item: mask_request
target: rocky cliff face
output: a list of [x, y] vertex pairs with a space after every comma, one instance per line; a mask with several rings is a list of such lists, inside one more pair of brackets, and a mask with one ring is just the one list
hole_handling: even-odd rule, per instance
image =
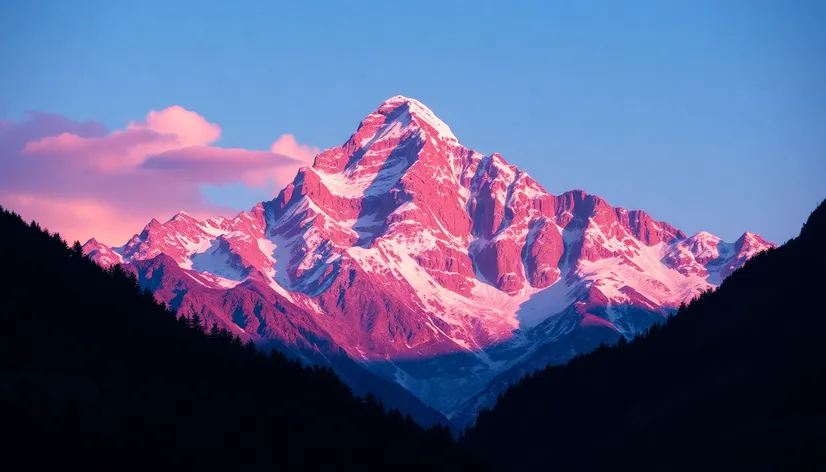
[[109, 248], [91, 240], [83, 249], [103, 266], [121, 262], [138, 274], [140, 281], [179, 312], [198, 315], [259, 343], [273, 342], [315, 363], [342, 354], [385, 379], [397, 383], [443, 414], [469, 421], [480, 406], [489, 405], [503, 386], [523, 373], [625, 335], [630, 336], [665, 316], [682, 302], [717, 284], [754, 254], [773, 245], [748, 232], [732, 244], [704, 232], [691, 237], [641, 211], [611, 207], [604, 199], [576, 189], [557, 196], [549, 194], [531, 177], [496, 154], [485, 156], [460, 145], [448, 127], [420, 102], [400, 96], [389, 99], [365, 119], [344, 145], [323, 152], [274, 198], [234, 217], [198, 221], [182, 212], [163, 224], [154, 220], [122, 247]]

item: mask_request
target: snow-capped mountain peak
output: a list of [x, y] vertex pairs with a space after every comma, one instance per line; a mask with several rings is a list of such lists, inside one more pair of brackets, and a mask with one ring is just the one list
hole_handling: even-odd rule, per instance
[[428, 108], [417, 100], [399, 95], [389, 99], [384, 102], [377, 112], [386, 116], [394, 115], [396, 120], [407, 121], [414, 123], [428, 134], [435, 134], [435, 137], [441, 138], [453, 142], [458, 142], [457, 138], [453, 135], [448, 125], [441, 120]]
[[217, 217], [200, 221], [182, 212], [162, 224], [155, 219], [123, 246], [112, 249], [89, 243], [83, 249], [104, 266], [121, 261], [137, 272], [142, 283], [177, 310], [220, 323], [259, 343], [276, 342], [304, 354], [343, 352], [377, 374], [410, 390], [427, 404], [451, 416], [471, 415], [507, 384], [495, 380], [566, 359], [599, 343], [636, 333], [668, 315], [684, 301], [717, 284], [756, 253], [774, 245], [748, 232], [732, 244], [704, 232], [691, 236], [641, 211], [613, 207], [604, 199], [577, 189], [553, 196], [526, 173], [496, 154], [486, 156], [460, 145], [448, 127], [419, 101], [396, 95], [363, 120], [354, 134], [341, 146], [324, 151], [274, 198], [232, 218]]

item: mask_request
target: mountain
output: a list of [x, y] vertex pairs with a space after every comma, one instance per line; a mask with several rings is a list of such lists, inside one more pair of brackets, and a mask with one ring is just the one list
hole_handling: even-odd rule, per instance
[[134, 277], [117, 265], [107, 272], [83, 255], [79, 243], [71, 250], [61, 238], [0, 208], [0, 253], [4, 282], [0, 287], [0, 417], [6, 433], [0, 458], [1, 470], [120, 470], [147, 469], [162, 464], [176, 470], [377, 470], [416, 468], [428, 470], [475, 470], [481, 466], [460, 453], [445, 428], [438, 426], [426, 431], [396, 410], [388, 412], [370, 395], [357, 399], [329, 368], [304, 366], [274, 350], [267, 354], [219, 327], [204, 329], [158, 303], [147, 289], [140, 289]]
[[496, 154], [486, 156], [460, 145], [448, 126], [417, 100], [399, 96], [389, 99], [362, 121], [344, 145], [323, 151], [278, 196], [232, 218], [196, 219], [182, 211], [165, 223], [153, 220], [123, 246], [111, 248], [92, 240], [84, 244], [84, 252], [105, 267], [119, 262], [136, 274], [140, 283], [180, 313], [214, 322], [245, 338], [278, 346], [307, 361], [332, 365], [331, 358], [346, 357], [384, 380], [399, 385], [458, 424], [471, 423], [480, 407], [491, 405], [499, 392], [526, 372], [565, 360], [623, 336], [632, 336], [667, 318], [681, 303], [716, 285], [753, 255], [775, 246], [748, 232], [731, 244], [705, 232], [691, 236], [640, 211], [611, 207], [603, 198], [576, 190], [553, 196], [531, 177]]
[[552, 366], [522, 379], [507, 391], [492, 410], [482, 410], [475, 427], [467, 431], [461, 443], [486, 458], [495, 470], [525, 470], [553, 464], [555, 470], [821, 470], [826, 460], [826, 409], [823, 399], [826, 394], [826, 344], [822, 341], [826, 326], [826, 313], [817, 294], [826, 286], [826, 257], [821, 247], [826, 237], [826, 200], [812, 214], [796, 239], [755, 257], [728, 277], [716, 291], [703, 293], [663, 324], [656, 325], [631, 341], [598, 349], [560, 366]]

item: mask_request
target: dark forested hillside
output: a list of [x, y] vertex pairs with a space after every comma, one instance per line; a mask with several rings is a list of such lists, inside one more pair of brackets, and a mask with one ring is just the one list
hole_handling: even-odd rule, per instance
[[460, 456], [447, 431], [437, 427], [427, 432], [397, 412], [386, 413], [373, 397], [357, 400], [329, 369], [306, 368], [276, 353], [266, 354], [215, 327], [199, 327], [157, 304], [151, 294], [140, 290], [132, 276], [117, 267], [106, 272], [58, 237], [6, 211], [0, 211], [0, 240], [2, 283], [0, 287], [0, 423], [4, 432], [0, 464], [28, 468], [47, 465], [86, 465], [105, 470], [121, 470], [136, 465], [233, 470], [255, 467], [259, 470], [296, 469], [387, 469], [396, 468], [455, 469], [470, 465]]
[[805, 224], [799, 237], [776, 249], [760, 254], [724, 281], [720, 289], [702, 295], [662, 325], [656, 326], [641, 337], [573, 359], [567, 365], [550, 367], [527, 378], [507, 391], [492, 411], [483, 411], [475, 428], [466, 433], [462, 443], [504, 470], [542, 467], [551, 470], [809, 470], [826, 462], [826, 314], [824, 294], [826, 289], [826, 204], [821, 203]]

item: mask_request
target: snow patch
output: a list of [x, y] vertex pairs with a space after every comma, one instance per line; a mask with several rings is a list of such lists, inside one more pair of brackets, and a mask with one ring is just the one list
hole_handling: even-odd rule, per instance
[[195, 254], [191, 256], [192, 270], [202, 273], [210, 274], [214, 276], [225, 280], [223, 281], [216, 281], [226, 284], [231, 283], [225, 281], [231, 281], [237, 284], [244, 280], [245, 276], [244, 270], [236, 266], [231, 259], [232, 254], [224, 251], [218, 242], [214, 241], [211, 247], [207, 251]]

